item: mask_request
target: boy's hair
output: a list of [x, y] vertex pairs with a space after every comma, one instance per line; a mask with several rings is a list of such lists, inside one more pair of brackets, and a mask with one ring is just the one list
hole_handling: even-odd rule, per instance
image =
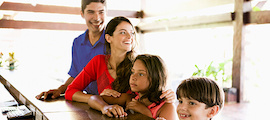
[[160, 103], [158, 102], [161, 101], [160, 96], [162, 93], [162, 92], [166, 85], [167, 77], [167, 70], [163, 60], [158, 56], [154, 55], [144, 54], [143, 55], [139, 55], [136, 57], [134, 62], [137, 60], [141, 60], [145, 66], [147, 70], [148, 78], [150, 85], [149, 83], [148, 91], [139, 99], [148, 98], [150, 102]]
[[84, 14], [84, 11], [87, 5], [88, 5], [92, 2], [99, 2], [103, 4], [104, 4], [105, 8], [107, 5], [106, 4], [106, 0], [81, 0], [81, 10]]
[[220, 110], [221, 108], [222, 110], [224, 103], [224, 94], [223, 89], [220, 88], [216, 83], [216, 82], [208, 78], [204, 77], [193, 77], [183, 80], [181, 83], [178, 87], [176, 92], [177, 96], [177, 99], [184, 97], [186, 98], [193, 99], [206, 104], [206, 108], [212, 107], [216, 105], [218, 105]]
[[[135, 44], [133, 44], [132, 49], [131, 51], [127, 52], [125, 59], [117, 66], [116, 71], [117, 78], [112, 82], [112, 88], [117, 91], [121, 93], [126, 93], [129, 89], [130, 91], [129, 80], [131, 73], [130, 69], [132, 68], [132, 61], [134, 60], [135, 52]], [[113, 34], [116, 28], [119, 24], [123, 22], [128, 22], [133, 28], [133, 26], [129, 19], [125, 18], [127, 17], [118, 16], [110, 20], [107, 25], [105, 30], [105, 34], [107, 34], [111, 36], [113, 36]], [[104, 54], [108, 55], [111, 54], [111, 50], [110, 43], [109, 44], [107, 40], [105, 40], [106, 53]], [[135, 37], [133, 42], [136, 42], [136, 37]]]

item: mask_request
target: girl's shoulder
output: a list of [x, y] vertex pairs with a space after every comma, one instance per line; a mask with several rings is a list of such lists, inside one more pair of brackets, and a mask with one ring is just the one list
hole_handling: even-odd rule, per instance
[[[177, 118], [176, 107], [174, 103], [166, 103], [166, 101], [158, 111], [157, 114], [159, 117], [163, 117], [168, 119], [169, 120], [170, 120], [170, 118], [176, 118]], [[167, 117], [171, 117], [169, 118]]]

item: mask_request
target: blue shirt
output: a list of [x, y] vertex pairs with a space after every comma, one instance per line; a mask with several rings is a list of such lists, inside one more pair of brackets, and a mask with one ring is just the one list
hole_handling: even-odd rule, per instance
[[[88, 30], [85, 31], [85, 32], [76, 38], [74, 39], [72, 49], [72, 60], [71, 67], [68, 73], [71, 77], [75, 78], [88, 63], [94, 56], [101, 54], [105, 54], [105, 33], [104, 29], [103, 32], [99, 40], [93, 45], [90, 42], [88, 36]], [[98, 94], [96, 82], [92, 82], [85, 90], [87, 92], [91, 94]], [[94, 85], [91, 85], [92, 84]]]

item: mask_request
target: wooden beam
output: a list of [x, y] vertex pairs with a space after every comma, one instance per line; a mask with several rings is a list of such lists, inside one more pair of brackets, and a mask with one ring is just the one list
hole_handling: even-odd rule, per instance
[[21, 21], [7, 20], [4, 19], [0, 20], [0, 28], [5, 28], [22, 29], [39, 29], [56, 30], [74, 30], [83, 31], [87, 29], [87, 26], [84, 24], [65, 23], [46, 22], [42, 22], [26, 21]]
[[[50, 13], [67, 14], [71, 14], [80, 15], [80, 12], [81, 8], [79, 7], [72, 7], [60, 6], [46, 5], [42, 5], [38, 4], [35, 6], [32, 5], [27, 3], [20, 3], [6, 2], [2, 2], [4, 3], [0, 6], [0, 10], [6, 10], [19, 11], [36, 12]], [[131, 18], [141, 18], [143, 12], [137, 11], [133, 11], [115, 10], [108, 10], [108, 16], [114, 17], [117, 16], [123, 16]]]
[[80, 13], [80, 8], [78, 7], [70, 7], [60, 6], [44, 5], [37, 4], [36, 6], [30, 5], [32, 4], [24, 3], [20, 3], [6, 2], [2, 2], [4, 3], [0, 6], [0, 10], [5, 10], [20, 11], [37, 12], [52, 13], [69, 14], [75, 14], [79, 15]]
[[233, 18], [234, 13], [226, 13], [222, 14], [215, 15], [201, 16], [197, 16], [186, 18], [188, 17], [176, 18], [175, 18], [171, 20], [166, 20], [168, 19], [156, 21], [149, 23], [140, 23], [138, 26], [139, 30], [143, 32], [143, 33], [150, 32], [162, 31], [175, 30], [187, 29], [198, 28], [215, 27], [225, 25], [223, 26], [230, 25], [231, 25]]
[[250, 2], [247, 1], [249, 0], [235, 0], [235, 14], [234, 27], [233, 46], [233, 56], [232, 75], [232, 87], [238, 88], [237, 89], [237, 102], [243, 102], [244, 100], [244, 76], [245, 76], [243, 72], [244, 64], [245, 60], [244, 59], [244, 55], [245, 51], [243, 43], [244, 43], [244, 35], [243, 37], [245, 30], [245, 24], [250, 22], [250, 16], [251, 6]]
[[254, 12], [250, 12], [250, 23], [265, 24], [270, 23], [270, 11], [258, 11]]

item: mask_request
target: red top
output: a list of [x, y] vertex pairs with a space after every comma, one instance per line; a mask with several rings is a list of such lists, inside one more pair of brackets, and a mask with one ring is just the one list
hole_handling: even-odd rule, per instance
[[[164, 105], [165, 101], [161, 101], [160, 104], [157, 105], [156, 103], [152, 103], [151, 105], [147, 106], [148, 108], [151, 112], [154, 119], [158, 118], [157, 117], [157, 113], [160, 108]], [[137, 101], [139, 99], [139, 95], [138, 94], [135, 98]]]
[[88, 85], [90, 83], [93, 81], [97, 80], [97, 85], [99, 94], [105, 89], [112, 89], [111, 84], [114, 80], [109, 73], [106, 62], [107, 60], [107, 59], [106, 55], [98, 55], [94, 57], [83, 69], [73, 81], [67, 88], [67, 89], [65, 93], [65, 98], [68, 100], [72, 100], [72, 97], [75, 92], [79, 91], [83, 91]]

